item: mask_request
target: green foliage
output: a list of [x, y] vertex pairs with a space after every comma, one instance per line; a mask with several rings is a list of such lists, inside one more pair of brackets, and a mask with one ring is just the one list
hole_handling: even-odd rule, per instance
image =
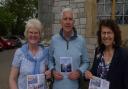
[[13, 14], [17, 16], [17, 20], [18, 19], [22, 21], [24, 21], [28, 19], [29, 18], [33, 17], [33, 14], [36, 12], [37, 8], [36, 6], [35, 8], [35, 1], [38, 1], [36, 0], [9, 0], [6, 5], [6, 6]]
[[23, 33], [24, 29], [24, 27], [25, 21], [29, 19], [30, 18], [32, 18], [36, 16], [37, 14], [38, 0], [5, 0], [5, 1], [0, 8], [0, 22], [4, 22], [2, 23], [5, 24], [6, 27], [5, 28], [10, 32], [13, 34], [14, 34], [18, 35]]
[[11, 12], [10, 14], [10, 10], [9, 12], [6, 8], [3, 7], [0, 7], [0, 33], [1, 31], [0, 35], [6, 35], [8, 31], [11, 27], [11, 26], [13, 23], [13, 21], [15, 17]]

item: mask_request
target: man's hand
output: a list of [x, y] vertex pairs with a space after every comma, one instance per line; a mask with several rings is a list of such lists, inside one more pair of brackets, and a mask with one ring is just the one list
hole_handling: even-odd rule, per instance
[[72, 71], [74, 72], [70, 72], [68, 75], [68, 78], [72, 80], [78, 80], [76, 79], [80, 78], [80, 72], [78, 71]]
[[62, 80], [63, 79], [63, 75], [61, 73], [54, 70], [53, 73], [54, 78], [57, 80]]

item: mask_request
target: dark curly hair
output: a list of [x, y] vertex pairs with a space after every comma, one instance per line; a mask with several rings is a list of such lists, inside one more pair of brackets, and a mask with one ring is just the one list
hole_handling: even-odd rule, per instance
[[103, 19], [105, 20], [100, 20], [99, 25], [99, 30], [97, 31], [98, 43], [99, 47], [104, 47], [104, 44], [102, 44], [101, 39], [101, 31], [103, 26], [110, 28], [110, 31], [111, 29], [114, 34], [114, 38], [115, 44], [114, 43], [113, 47], [120, 47], [121, 43], [121, 32], [119, 27], [114, 20], [110, 19]]

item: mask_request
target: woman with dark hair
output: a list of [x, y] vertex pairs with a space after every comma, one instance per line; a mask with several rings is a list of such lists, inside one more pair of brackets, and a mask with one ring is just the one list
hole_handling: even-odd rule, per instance
[[99, 24], [99, 29], [97, 33], [98, 41], [98, 46], [95, 51], [95, 53], [93, 65], [90, 71], [86, 71], [85, 73], [85, 77], [88, 79], [93, 79], [94, 77], [92, 76], [95, 76], [106, 80], [109, 81], [110, 84], [109, 89], [126, 89], [125, 86], [126, 86], [124, 82], [124, 78], [125, 66], [126, 63], [125, 62], [127, 58], [125, 49], [121, 47], [121, 32], [118, 26], [113, 20], [109, 19], [104, 19], [106, 20], [101, 20]]

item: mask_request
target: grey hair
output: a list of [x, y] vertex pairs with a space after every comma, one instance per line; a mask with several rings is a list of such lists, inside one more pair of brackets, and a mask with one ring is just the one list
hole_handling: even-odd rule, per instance
[[38, 19], [34, 18], [33, 18], [31, 19], [30, 19], [27, 21], [26, 22], [24, 34], [24, 35], [27, 40], [28, 34], [28, 30], [33, 27], [37, 29], [39, 31], [40, 37], [41, 39], [42, 31], [43, 27], [41, 23]]
[[64, 18], [63, 17], [64, 12], [71, 12], [73, 14], [73, 18], [74, 18], [74, 14], [72, 9], [70, 8], [64, 8], [61, 13], [60, 15], [60, 19]]

